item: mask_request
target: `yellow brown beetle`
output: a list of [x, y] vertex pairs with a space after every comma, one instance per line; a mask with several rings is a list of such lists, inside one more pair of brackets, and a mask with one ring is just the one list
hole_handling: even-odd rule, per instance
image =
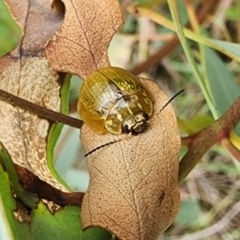
[[85, 80], [80, 90], [78, 104], [78, 111], [81, 118], [87, 125], [100, 134], [103, 134], [107, 132], [114, 134], [131, 133], [135, 135], [142, 132], [146, 129], [148, 119], [152, 116], [154, 107], [154, 102], [150, 93], [140, 81], [139, 79], [129, 72], [123, 69], [116, 67], [105, 67], [107, 68], [102, 68], [95, 71]]

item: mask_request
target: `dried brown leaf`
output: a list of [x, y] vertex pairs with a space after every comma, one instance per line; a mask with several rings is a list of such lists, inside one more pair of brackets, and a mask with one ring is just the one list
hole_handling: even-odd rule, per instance
[[121, 239], [133, 240], [140, 239], [157, 239], [162, 232], [171, 224], [175, 217], [179, 207], [178, 173], [180, 144], [180, 137], [178, 131], [175, 114], [173, 109], [170, 104], [160, 113], [160, 109], [168, 100], [166, 95], [154, 82], [150, 81], [144, 80], [155, 99], [155, 112], [149, 123], [149, 127], [147, 131], [137, 136], [131, 136], [127, 138], [123, 136], [114, 136], [110, 134], [103, 135], [99, 135], [95, 133], [85, 125], [82, 129], [81, 137], [86, 150], [89, 151], [103, 144], [120, 138], [122, 141], [116, 143], [101, 149], [92, 154], [88, 157], [90, 176], [90, 184], [88, 190], [83, 199], [82, 210], [81, 214], [83, 227], [98, 226], [105, 228], [117, 235]]
[[[22, 40], [14, 51], [0, 59], [0, 88], [15, 95], [32, 102], [55, 111], [60, 111], [60, 102], [59, 93], [60, 89], [58, 73], [51, 68], [47, 59], [46, 60], [44, 49], [49, 40], [61, 23], [62, 17], [59, 13], [51, 9], [51, 3], [47, 0], [37, 1], [35, 0], [20, 2], [12, 0], [7, 0], [6, 2], [15, 20], [18, 22], [24, 33]], [[18, 108], [4, 102], [0, 102], [0, 116], [1, 120], [0, 129], [0, 140], [8, 150], [14, 162], [15, 163], [27, 169], [44, 181], [52, 185], [57, 189], [66, 190], [51, 174], [47, 165], [46, 154], [47, 137], [49, 129], [49, 122], [37, 116]]]
[[121, 25], [123, 23], [121, 11], [117, 0], [107, 0], [103, 1], [93, 0], [89, 1], [81, 0], [63, 0], [66, 9], [64, 22], [59, 30], [57, 31], [47, 47], [46, 52], [49, 60], [54, 69], [64, 72], [70, 72], [79, 76], [84, 79], [93, 71], [99, 68], [108, 66], [109, 64], [107, 53], [108, 46], [113, 36]]

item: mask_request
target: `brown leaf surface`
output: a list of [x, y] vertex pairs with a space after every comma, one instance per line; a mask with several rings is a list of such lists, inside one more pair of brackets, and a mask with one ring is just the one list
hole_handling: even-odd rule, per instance
[[[51, 68], [47, 59], [46, 60], [44, 49], [49, 40], [61, 23], [63, 17], [51, 9], [50, 1], [46, 0], [36, 1], [38, 0], [23, 1], [5, 0], [15, 20], [17, 21], [24, 32], [24, 36], [18, 47], [11, 53], [0, 59], [0, 88], [17, 96], [55, 111], [60, 111], [60, 102], [59, 93], [60, 89], [58, 73]], [[0, 102], [0, 117], [1, 121], [0, 128], [0, 140], [8, 150], [14, 162], [15, 163], [27, 169], [44, 181], [58, 189], [66, 191], [67, 190], [54, 179], [47, 166], [46, 153], [46, 144], [49, 127], [49, 122], [35, 115], [1, 101]]]
[[108, 66], [109, 64], [107, 53], [108, 46], [113, 36], [116, 32], [123, 22], [122, 16], [119, 4], [117, 0], [106, 0], [102, 1], [96, 0], [63, 0], [66, 9], [64, 22], [59, 30], [57, 31], [47, 47], [46, 52], [49, 60], [54, 69], [64, 72], [70, 72], [79, 76], [84, 79], [93, 71], [99, 68]]
[[[159, 111], [168, 99], [166, 95], [154, 82], [150, 81], [144, 80], [155, 99], [155, 112], [153, 117], [151, 118], [148, 130], [144, 133], [137, 136], [132, 136], [124, 140], [101, 149], [88, 157], [90, 176], [90, 184], [88, 190], [83, 199], [81, 216], [84, 229], [90, 226], [99, 226], [107, 229], [115, 234], [121, 239], [132, 240], [141, 239], [150, 240], [157, 239], [162, 232], [171, 224], [174, 219], [179, 208], [178, 172], [180, 144], [180, 137], [178, 131], [175, 114], [173, 108], [169, 104], [160, 114]], [[109, 134], [103, 135], [99, 135], [95, 133], [85, 125], [83, 126], [81, 137], [87, 152], [102, 144], [106, 143], [115, 139], [124, 138], [124, 136], [114, 136]]]

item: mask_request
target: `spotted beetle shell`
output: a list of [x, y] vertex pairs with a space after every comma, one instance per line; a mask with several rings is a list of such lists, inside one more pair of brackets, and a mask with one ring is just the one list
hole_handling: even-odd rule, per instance
[[151, 95], [139, 79], [129, 72], [123, 69], [115, 67], [105, 67], [97, 70], [87, 77], [82, 86], [79, 93], [78, 110], [80, 117], [87, 125], [100, 134], [103, 134], [107, 132], [114, 134], [120, 134], [124, 132], [131, 132], [136, 134], [145, 130], [148, 118], [152, 116], [153, 112], [153, 106], [154, 102]]

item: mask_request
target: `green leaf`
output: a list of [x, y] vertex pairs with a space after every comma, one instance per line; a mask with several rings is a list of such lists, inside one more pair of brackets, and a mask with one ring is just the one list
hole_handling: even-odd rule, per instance
[[[56, 170], [54, 164], [54, 149], [61, 132], [63, 125], [64, 124], [55, 123], [57, 124], [53, 124], [50, 130], [48, 135], [47, 152], [47, 161], [49, 169], [51, 173], [58, 181], [60, 183], [64, 186], [69, 190], [71, 190], [69, 186], [65, 183]], [[66, 74], [63, 82], [63, 86], [62, 86], [60, 95], [61, 99], [61, 113], [66, 114], [68, 113], [68, 104], [69, 92], [70, 80], [71, 76], [70, 74]]]
[[90, 228], [85, 231], [82, 231], [81, 227], [80, 212], [80, 208], [77, 206], [66, 206], [62, 209], [58, 211], [54, 214], [51, 214], [43, 203], [38, 204], [38, 209], [34, 210], [32, 215], [33, 219], [31, 226], [31, 232], [34, 234], [31, 239], [36, 240], [57, 240], [61, 239], [68, 240], [106, 240], [111, 239], [111, 234], [105, 230], [100, 228]]
[[0, 239], [4, 239], [13, 240], [13, 237], [8, 223], [2, 201], [1, 194], [0, 195], [0, 224], [1, 222], [0, 227]]
[[[192, 69], [193, 74], [198, 83], [211, 110], [214, 111], [214, 108], [211, 97], [206, 86], [204, 82], [203, 77], [193, 56], [189, 43], [185, 37], [194, 36], [195, 39], [192, 40], [197, 40], [198, 43], [200, 38], [204, 39], [203, 38], [194, 32], [191, 31], [187, 29], [184, 29], [182, 24], [180, 20], [179, 11], [177, 6], [177, 2], [174, 0], [168, 0], [168, 2], [172, 18], [176, 28], [176, 32], [178, 36], [185, 54], [190, 65]], [[168, 25], [172, 25], [169, 21]]]
[[93, 228], [89, 228], [83, 232], [83, 238], [81, 239], [86, 240], [111, 240], [112, 238], [112, 234], [101, 228], [95, 227]]
[[3, 1], [0, 1], [0, 48], [0, 57], [13, 50], [17, 45], [20, 41], [22, 37], [22, 33], [20, 28], [13, 19], [10, 15], [7, 7], [4, 3]]
[[3, 205], [4, 210], [6, 215], [6, 219], [4, 218], [9, 224], [14, 239], [17, 240], [57, 240], [61, 239], [72, 240], [100, 240], [98, 239], [106, 240], [111, 239], [111, 234], [104, 229], [96, 228], [90, 228], [83, 232], [81, 228], [80, 213], [80, 206], [66, 206], [62, 208], [53, 214], [49, 212], [49, 211], [45, 204], [41, 202], [38, 204], [37, 208], [31, 209], [30, 210], [26, 208], [26, 212], [30, 211], [29, 212], [30, 222], [20, 222], [14, 217], [13, 212], [17, 210], [19, 205], [16, 204], [16, 200], [12, 194], [11, 184], [7, 172], [3, 169], [0, 163], [0, 193]]
[[214, 120], [212, 116], [208, 115], [196, 115], [188, 121], [184, 121], [178, 118], [178, 123], [181, 129], [182, 130], [186, 129], [187, 130], [186, 133], [191, 134], [198, 132], [198, 131], [214, 122]]
[[183, 225], [187, 225], [187, 226], [192, 224], [193, 223], [198, 220], [202, 213], [199, 204], [196, 200], [187, 200], [181, 202], [180, 210], [177, 217], [175, 221], [175, 223]]
[[222, 53], [226, 53], [226, 52], [230, 53], [234, 56], [240, 57], [240, 44], [228, 42], [226, 41], [216, 40], [212, 39], [210, 40], [209, 38], [209, 41], [213, 43], [216, 47], [214, 48], [218, 49], [222, 49], [221, 50]]
[[50, 213], [46, 206], [41, 202], [36, 210], [32, 210], [32, 216], [33, 218], [31, 224], [31, 233], [29, 233], [29, 239], [38, 240], [43, 240], [41, 239], [50, 240], [67, 239], [71, 240], [75, 240], [82, 239], [81, 237], [82, 233], [80, 221], [80, 208], [77, 206], [67, 206], [61, 209], [54, 214]]
[[[32, 193], [25, 190], [19, 183], [18, 176], [15, 169], [14, 164], [8, 152], [1, 142], [0, 143], [0, 163], [3, 164], [7, 172], [8, 172], [9, 180], [10, 181], [13, 188], [17, 195], [25, 204], [31, 208], [36, 207], [36, 204], [39, 199]], [[1, 189], [0, 192], [1, 194]]]
[[28, 236], [28, 224], [26, 223], [21, 223], [16, 220], [13, 214], [13, 213], [17, 208], [17, 206], [14, 198], [13, 198], [11, 189], [10, 182], [8, 175], [3, 169], [2, 165], [0, 163], [0, 193], [2, 200], [4, 210], [6, 215], [6, 219], [5, 219], [9, 224], [11, 231], [12, 229], [12, 234], [14, 237], [14, 239], [29, 239]]
[[[58, 212], [54, 215], [50, 213], [46, 206], [40, 202], [37, 209], [36, 208], [32, 208], [30, 216], [32, 221], [23, 223], [18, 221], [14, 216], [13, 212], [17, 210], [18, 206], [15, 201], [15, 199], [12, 194], [11, 186], [14, 186], [14, 189], [18, 196], [30, 207], [36, 207], [36, 200], [38, 200], [33, 194], [28, 192], [19, 184], [17, 176], [12, 162], [10, 156], [2, 144], [0, 154], [1, 163], [5, 165], [4, 166], [7, 171], [3, 171], [2, 165], [0, 165], [0, 192], [6, 216], [13, 234], [14, 239], [18, 240], [27, 239], [61, 239], [63, 236], [63, 239], [80, 239], [81, 228], [80, 221], [80, 208], [76, 206], [68, 206]], [[65, 237], [63, 232], [63, 231], [65, 231]], [[66, 225], [65, 223], [69, 223]]]
[[[226, 64], [224, 64], [215, 51], [207, 47], [204, 47], [204, 59], [203, 63], [206, 71], [206, 80], [214, 102], [218, 113], [218, 117], [224, 114], [234, 102], [240, 95], [240, 88], [237, 83], [236, 79], [233, 75], [228, 69]], [[240, 53], [240, 48], [239, 51]]]

